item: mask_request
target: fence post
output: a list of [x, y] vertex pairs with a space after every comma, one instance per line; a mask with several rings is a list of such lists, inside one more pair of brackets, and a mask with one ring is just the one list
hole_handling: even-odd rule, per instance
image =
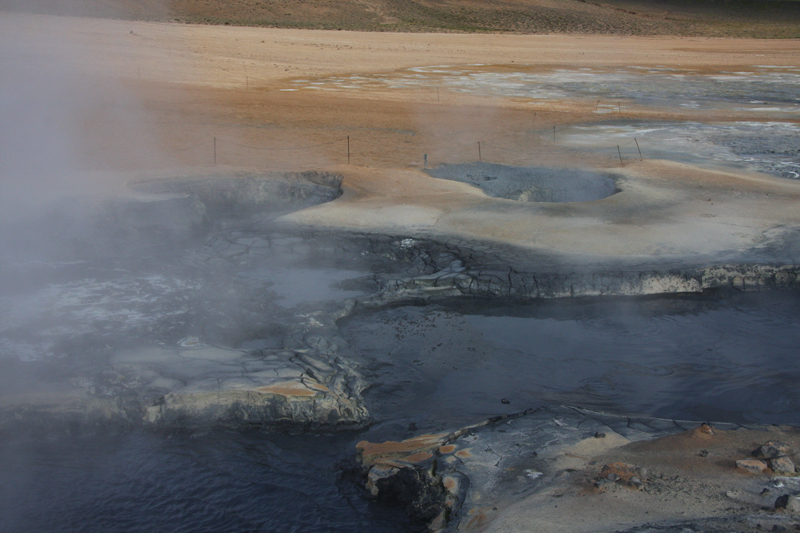
[[643, 159], [641, 151], [636, 138], [634, 138], [635, 144], [636, 142], [637, 149], [639, 153], [640, 157], [640, 161], [643, 161]]
[[623, 161], [621, 155], [621, 153], [619, 145], [617, 145], [618, 153], [621, 165], [621, 167], [624, 167]]
[[481, 149], [481, 145], [480, 142], [477, 142], [478, 148], [479, 157], [479, 161], [482, 161]]
[[424, 154], [424, 169], [427, 169], [428, 159], [428, 153]]

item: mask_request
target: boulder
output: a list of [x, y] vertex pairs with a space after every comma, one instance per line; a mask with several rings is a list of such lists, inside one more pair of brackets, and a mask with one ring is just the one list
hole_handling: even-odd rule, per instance
[[788, 512], [795, 513], [800, 513], [800, 500], [798, 500], [797, 496], [786, 494], [788, 495], [783, 495], [777, 498], [775, 502], [775, 508], [784, 510]]
[[774, 441], [768, 441], [752, 452], [752, 456], [758, 459], [774, 459], [791, 455], [792, 451], [790, 447], [785, 443]]
[[768, 466], [766, 462], [760, 460], [754, 459], [744, 459], [735, 461], [738, 468], [754, 474], [762, 474], [767, 470]]
[[776, 474], [795, 474], [795, 466], [792, 460], [787, 457], [779, 457], [768, 462], [770, 467]]

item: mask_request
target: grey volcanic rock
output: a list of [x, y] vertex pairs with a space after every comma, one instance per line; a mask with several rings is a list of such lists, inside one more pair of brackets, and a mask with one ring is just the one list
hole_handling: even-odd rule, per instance
[[794, 474], [796, 469], [796, 468], [792, 460], [787, 457], [779, 457], [770, 461], [769, 464], [771, 470], [778, 474]]
[[780, 457], [784, 457], [791, 454], [792, 452], [791, 448], [785, 443], [773, 441], [769, 441], [752, 452], [752, 456], [761, 459], [776, 459]]
[[[357, 443], [357, 456], [368, 490], [373, 491], [377, 483], [384, 483], [406, 469], [405, 478], [426, 479], [430, 490], [438, 491], [443, 485], [449, 493], [438, 502], [446, 520], [434, 520], [429, 527], [432, 531], [467, 531], [483, 527], [498, 514], [498, 502], [503, 502], [503, 506], [531, 495], [566, 476], [574, 476], [577, 483], [591, 483], [600, 477], [606, 479], [605, 484], [624, 490], [641, 491], [646, 489], [645, 479], [651, 475], [647, 469], [624, 463], [615, 463], [596, 467], [597, 478], [584, 479], [567, 463], [560, 464], [555, 458], [556, 450], [575, 444], [587, 438], [596, 441], [593, 436], [601, 430], [611, 435], [617, 444], [672, 435], [697, 423], [650, 418], [629, 418], [558, 406], [548, 405], [512, 415], [494, 417], [481, 423], [451, 432], [434, 435], [421, 435], [401, 442]], [[420, 489], [409, 483], [405, 489], [412, 491], [408, 497]], [[736, 429], [736, 425], [720, 425], [719, 428]], [[435, 513], [428, 511], [424, 517], [428, 518]]]
[[453, 490], [458, 483], [450, 479], [444, 480], [437, 472], [437, 456], [443, 435], [425, 435], [400, 442], [391, 441], [377, 444], [362, 441], [357, 444], [357, 466], [366, 481], [365, 487], [370, 497], [376, 500], [401, 506], [414, 521], [423, 525], [436, 524], [432, 529], [438, 529], [447, 524], [446, 515], [457, 510], [458, 498], [458, 491]]
[[708, 290], [725, 289], [748, 290], [789, 289], [800, 288], [799, 268], [795, 266], [747, 265], [724, 265], [690, 268], [683, 270], [621, 270], [573, 272], [541, 271], [520, 271], [509, 267], [505, 270], [494, 270], [477, 265], [470, 268], [459, 262], [454, 262], [431, 274], [409, 278], [392, 280], [388, 286], [389, 292], [379, 295], [380, 303], [419, 300], [431, 300], [444, 297], [462, 296], [516, 300], [529, 300], [541, 298], [564, 298], [594, 296], [631, 296], [684, 293], [698, 293]]
[[754, 459], [743, 459], [741, 460], [737, 460], [736, 463], [737, 468], [741, 469], [748, 472], [755, 474], [762, 474], [767, 470], [768, 466], [766, 462], [760, 460]]
[[775, 509], [782, 509], [788, 512], [796, 514], [796, 513], [800, 513], [800, 500], [797, 496], [793, 495], [782, 495], [776, 499], [775, 504]]
[[600, 172], [575, 169], [540, 167], [514, 167], [497, 164], [479, 162], [459, 165], [445, 165], [426, 171], [433, 177], [463, 182], [480, 188], [489, 196], [527, 202], [551, 202], [555, 203], [592, 201], [608, 197], [617, 192], [615, 177]]
[[[417, 471], [418, 479], [427, 479], [432, 488], [442, 484], [450, 494], [440, 504], [443, 511], [429, 525], [430, 531], [595, 531], [601, 517], [606, 530], [641, 532], [670, 531], [754, 532], [775, 526], [796, 528], [797, 483], [795, 478], [740, 475], [729, 469], [729, 458], [740, 450], [741, 443], [768, 433], [765, 429], [749, 429], [729, 423], [697, 426], [697, 422], [617, 416], [551, 404], [512, 415], [500, 416], [448, 433], [417, 436], [401, 442], [358, 443], [358, 456], [366, 484], [391, 477], [404, 469]], [[711, 448], [714, 455], [725, 459], [714, 465], [695, 455], [700, 446]], [[796, 442], [798, 431], [786, 427], [784, 437]], [[593, 437], [601, 430], [606, 434], [605, 440]], [[774, 513], [772, 506], [787, 512]]]

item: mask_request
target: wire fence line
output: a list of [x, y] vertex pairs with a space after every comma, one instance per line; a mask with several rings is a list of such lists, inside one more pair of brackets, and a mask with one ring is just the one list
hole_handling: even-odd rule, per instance
[[[167, 150], [168, 153], [178, 154], [213, 145], [213, 162], [217, 163], [219, 149], [225, 146], [230, 146], [243, 149], [267, 152], [295, 152], [312, 150], [320, 147], [331, 146], [341, 143], [343, 155], [350, 164], [352, 147], [362, 144], [373, 146], [386, 150], [382, 155], [386, 157], [397, 147], [396, 143], [378, 142], [350, 135], [337, 137], [328, 141], [298, 146], [255, 146], [248, 144], [244, 144], [221, 137], [214, 136], [211, 140], [204, 141], [180, 148]], [[493, 141], [460, 141], [443, 144], [438, 140], [436, 149], [439, 153], [444, 150], [457, 150], [461, 153], [469, 153], [473, 150], [479, 161], [483, 160], [483, 154], [488, 148], [490, 153], [495, 150], [522, 156], [513, 159], [516, 161], [528, 159], [533, 159], [537, 156], [537, 152], [559, 144], [558, 139], [551, 141], [543, 134], [532, 138], [539, 141], [529, 149], [514, 147], [504, 146]], [[638, 139], [634, 138], [608, 147], [608, 158], [616, 156], [624, 167], [624, 161], [636, 158], [643, 160], [641, 149]], [[636, 150], [632, 158], [629, 150], [625, 151], [627, 157], [623, 157], [623, 149], [635, 144]], [[424, 157], [427, 166], [428, 156], [424, 146], [420, 146], [420, 155]], [[592, 151], [603, 151], [602, 147], [594, 147]], [[562, 137], [566, 130], [560, 130]]]
[[281, 147], [277, 148], [273, 147], [265, 147], [267, 146], [258, 147], [240, 144], [229, 140], [216, 137], [217, 141], [222, 143], [244, 148], [269, 151], [294, 151], [305, 150], [333, 144], [340, 142], [345, 141], [347, 137], [339, 138], [329, 141], [305, 146]]
[[210, 140], [197, 144], [191, 145], [187, 147], [177, 149], [167, 150], [167, 152], [172, 153], [180, 153], [184, 152], [204, 146], [212, 144], [214, 140]]

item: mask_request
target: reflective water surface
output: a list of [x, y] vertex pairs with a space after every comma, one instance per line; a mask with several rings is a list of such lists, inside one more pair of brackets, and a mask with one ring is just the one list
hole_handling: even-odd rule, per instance
[[796, 385], [800, 376], [800, 293], [739, 294], [729, 298], [667, 297], [648, 299], [601, 299], [508, 306], [483, 304], [450, 306], [403, 307], [355, 317], [344, 323], [343, 331], [356, 350], [375, 358], [375, 379], [383, 384], [371, 392], [377, 416], [410, 416], [433, 428], [449, 422], [474, 423], [479, 417], [525, 409], [543, 400], [623, 414], [638, 414], [669, 418], [747, 423], [800, 423], [800, 390]]
[[389, 509], [376, 509], [362, 497], [355, 484], [341, 477], [339, 463], [354, 450], [349, 437], [302, 438], [231, 433], [195, 437], [155, 435], [137, 433], [118, 437], [73, 437], [26, 444], [0, 443], [0, 530], [4, 532], [107, 532], [111, 531], [190, 532], [360, 532], [364, 531], [397, 532], [410, 530], [404, 515]]

